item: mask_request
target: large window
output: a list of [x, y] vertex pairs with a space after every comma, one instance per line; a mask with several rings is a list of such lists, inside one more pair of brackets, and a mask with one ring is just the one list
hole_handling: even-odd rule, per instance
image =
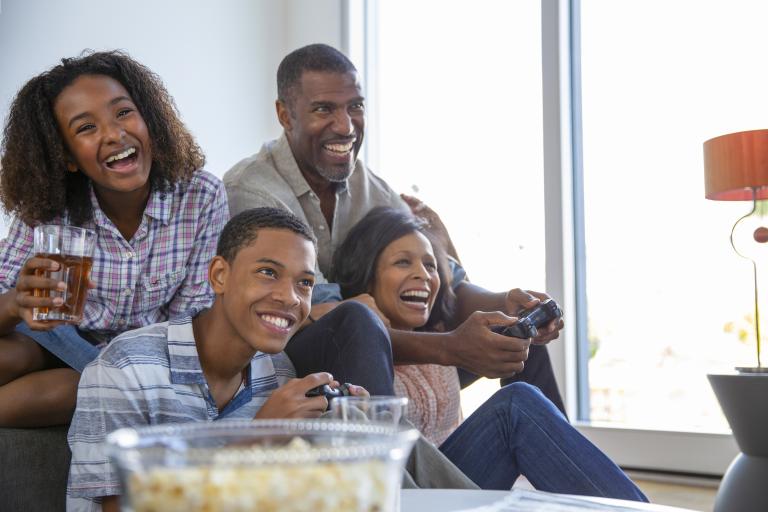
[[569, 322], [563, 337], [549, 348], [575, 424], [624, 466], [720, 474], [737, 451], [705, 374], [731, 371], [734, 366], [754, 364], [751, 265], [733, 252], [728, 239], [734, 220], [749, 211], [750, 204], [705, 201], [703, 186], [702, 142], [720, 134], [764, 127], [768, 119], [768, 68], [760, 64], [768, 36], [762, 25], [768, 17], [768, 4], [760, 0], [663, 1], [553, 0], [507, 2], [366, 2], [369, 12], [367, 75], [374, 78], [374, 122], [368, 132], [373, 166], [402, 191], [415, 190], [445, 218], [472, 279], [493, 290], [519, 285], [553, 292], [567, 307]]
[[[366, 138], [372, 142], [367, 157], [369, 165], [398, 191], [418, 196], [438, 212], [449, 229], [463, 263], [472, 281], [493, 291], [519, 287], [544, 290], [544, 213], [542, 179], [541, 28], [539, 2], [460, 1], [420, 2], [401, 0], [367, 2], [376, 21], [377, 39], [368, 78], [375, 81], [368, 90], [369, 116]], [[485, 381], [464, 393], [462, 401], [466, 415], [499, 385]]]
[[752, 204], [705, 201], [701, 144], [708, 138], [731, 132], [765, 127], [768, 122], [768, 69], [762, 62], [768, 38], [763, 22], [768, 18], [768, 4], [762, 0], [675, 0], [613, 1], [581, 0], [581, 44], [584, 210], [589, 359], [588, 367], [589, 405], [585, 410], [588, 419], [638, 428], [723, 432], [729, 430], [705, 375], [755, 364], [751, 263], [737, 256], [729, 243], [730, 229], [737, 218], [749, 212]]

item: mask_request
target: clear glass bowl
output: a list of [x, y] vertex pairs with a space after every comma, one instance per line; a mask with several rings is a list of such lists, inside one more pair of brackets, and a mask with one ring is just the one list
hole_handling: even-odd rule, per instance
[[287, 512], [364, 511], [391, 511], [396, 505], [406, 458], [419, 434], [415, 429], [393, 425], [322, 420], [254, 420], [175, 424], [117, 430], [107, 436], [110, 456], [117, 466], [123, 491], [121, 506], [124, 511], [190, 512], [281, 511]]

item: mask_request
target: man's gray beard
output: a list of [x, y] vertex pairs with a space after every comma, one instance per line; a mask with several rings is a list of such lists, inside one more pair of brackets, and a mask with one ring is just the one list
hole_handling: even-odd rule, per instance
[[354, 170], [354, 167], [351, 168], [343, 172], [335, 171], [337, 170], [329, 170], [318, 167], [316, 169], [319, 175], [326, 180], [330, 182], [336, 183], [340, 183], [346, 181], [350, 177]]

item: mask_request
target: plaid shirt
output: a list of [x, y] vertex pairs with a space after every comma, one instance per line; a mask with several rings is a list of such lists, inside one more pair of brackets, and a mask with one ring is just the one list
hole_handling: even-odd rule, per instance
[[[213, 298], [207, 279], [208, 264], [214, 255], [218, 237], [228, 219], [228, 208], [224, 186], [218, 178], [202, 170], [195, 173], [189, 183], [178, 183], [172, 191], [164, 194], [156, 191], [151, 193], [138, 229], [130, 241], [126, 241], [117, 228], [101, 209], [92, 188], [90, 194], [94, 215], [83, 227], [97, 231], [97, 240], [91, 276], [97, 288], [89, 290], [80, 329], [89, 332], [102, 343], [127, 330], [163, 321], [178, 314], [208, 306]], [[33, 228], [18, 219], [14, 219], [7, 238], [0, 243], [0, 294], [14, 288], [21, 267], [33, 254]], [[56, 218], [51, 223], [62, 223], [62, 218]]]

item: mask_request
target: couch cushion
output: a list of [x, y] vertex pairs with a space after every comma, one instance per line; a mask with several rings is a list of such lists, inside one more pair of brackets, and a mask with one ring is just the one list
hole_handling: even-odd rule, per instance
[[34, 429], [22, 429], [0, 428], [0, 509], [11, 512], [36, 510], [45, 511], [64, 511], [66, 486], [71, 455], [66, 438], [68, 426]]

